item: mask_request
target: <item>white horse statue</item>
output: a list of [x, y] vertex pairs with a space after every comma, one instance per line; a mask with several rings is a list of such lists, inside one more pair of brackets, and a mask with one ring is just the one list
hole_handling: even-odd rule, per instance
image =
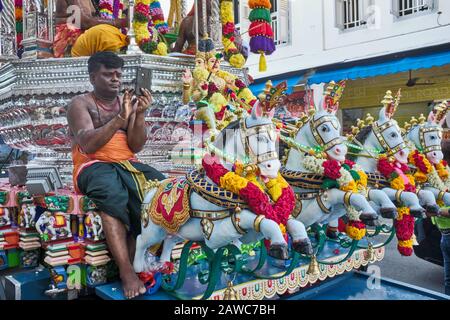
[[385, 178], [378, 175], [377, 165], [379, 156], [383, 154], [395, 161], [396, 170], [399, 171], [402, 165], [408, 165], [408, 160], [409, 150], [402, 136], [401, 131], [397, 123], [393, 118], [395, 112], [399, 102], [400, 95], [398, 94], [395, 100], [392, 98], [391, 91], [388, 91], [382, 102], [384, 106], [380, 109], [378, 121], [373, 122], [373, 118], [369, 115], [366, 119], [367, 125], [363, 121], [359, 120], [359, 126], [361, 130], [353, 140], [359, 152], [355, 153], [355, 162], [363, 168], [369, 173], [369, 179], [372, 183], [381, 185], [384, 191], [392, 201], [402, 202], [411, 209], [411, 214], [416, 217], [424, 217], [424, 209], [429, 212], [437, 212], [439, 209], [436, 203], [436, 199], [430, 191], [421, 189], [416, 193], [394, 189], [386, 183]]
[[[427, 120], [423, 115], [418, 119], [412, 118], [410, 123], [405, 124], [406, 135], [404, 136], [407, 142], [411, 143], [412, 153], [409, 158], [410, 162], [417, 170], [415, 175], [417, 183], [421, 185], [424, 189], [432, 192], [439, 205], [450, 206], [450, 194], [448, 191], [450, 187], [450, 181], [448, 177], [448, 169], [447, 165], [443, 163], [443, 154], [441, 145], [442, 141], [442, 128], [448, 108], [446, 100], [436, 107], [430, 113]], [[426, 165], [425, 172], [421, 170]], [[443, 176], [442, 172], [446, 173]]]
[[[306, 163], [312, 157], [311, 152], [324, 158], [334, 160], [342, 164], [346, 161], [347, 147], [341, 134], [341, 126], [337, 117], [338, 103], [330, 103], [330, 91], [335, 84], [331, 82], [327, 92], [321, 102], [314, 105], [319, 106], [310, 117], [305, 116], [297, 125], [293, 139], [288, 142], [289, 148], [285, 167], [282, 168], [282, 174], [294, 188], [297, 195], [298, 206], [293, 215], [307, 227], [315, 223], [328, 224], [327, 235], [332, 238], [337, 238], [337, 219], [347, 213], [347, 207], [351, 206], [360, 212], [359, 219], [369, 225], [374, 225], [378, 216], [376, 212], [363, 194], [346, 191], [342, 191], [337, 188], [333, 188], [326, 190], [321, 190], [322, 175], [311, 172], [310, 166]], [[382, 191], [370, 188], [367, 192], [369, 200], [375, 202], [383, 216], [392, 216], [396, 211], [396, 207]]]
[[[144, 198], [143, 205], [143, 217], [142, 232], [137, 238], [134, 268], [136, 272], [145, 272], [145, 253], [148, 248], [164, 241], [160, 262], [168, 262], [173, 248], [180, 239], [196, 241], [205, 241], [206, 245], [213, 250], [234, 242], [250, 243], [264, 238], [270, 241], [268, 252], [273, 258], [288, 259], [288, 246], [279, 225], [274, 221], [262, 215], [258, 215], [246, 208], [241, 199], [214, 184], [210, 178], [194, 172], [187, 175], [191, 187], [188, 206], [189, 214], [176, 230], [169, 231], [162, 221], [155, 223], [156, 218], [148, 219], [148, 213], [156, 204], [153, 198], [158, 199], [155, 195], [161, 192], [161, 186], [150, 189]], [[232, 170], [233, 163], [237, 158], [247, 164], [246, 168], [257, 168], [260, 178], [264, 181], [277, 178], [281, 166], [276, 149], [276, 129], [272, 122], [273, 112], [267, 115], [258, 102], [252, 110], [251, 115], [232, 123], [220, 133], [210, 147], [215, 154], [222, 157], [222, 164], [227, 170]], [[295, 251], [305, 254], [312, 254], [312, 246], [303, 223], [291, 218], [286, 223], [287, 232], [291, 235], [293, 242], [292, 246]], [[173, 207], [177, 196], [174, 186], [170, 186], [162, 197], [160, 205]], [[291, 199], [294, 204], [296, 199]]]

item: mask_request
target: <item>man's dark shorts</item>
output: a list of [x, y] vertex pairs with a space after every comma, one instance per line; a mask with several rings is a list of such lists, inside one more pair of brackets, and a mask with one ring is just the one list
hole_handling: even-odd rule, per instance
[[82, 193], [90, 198], [95, 204], [98, 210], [118, 219], [125, 224], [127, 228], [135, 238], [141, 233], [141, 205], [144, 195], [142, 185], [142, 180], [161, 180], [166, 179], [164, 175], [155, 169], [147, 165], [136, 162], [130, 162], [131, 166], [131, 170], [142, 172], [145, 178], [127, 168], [121, 164], [117, 163], [108, 163], [101, 162], [93, 164], [82, 170], [78, 177], [78, 187]]

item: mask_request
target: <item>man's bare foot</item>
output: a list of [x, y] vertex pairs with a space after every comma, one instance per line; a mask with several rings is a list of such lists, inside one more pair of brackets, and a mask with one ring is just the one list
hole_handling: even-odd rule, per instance
[[137, 275], [133, 272], [129, 272], [121, 276], [123, 291], [126, 298], [131, 299], [143, 294], [145, 294], [147, 290], [146, 289], [144, 285], [139, 279]]

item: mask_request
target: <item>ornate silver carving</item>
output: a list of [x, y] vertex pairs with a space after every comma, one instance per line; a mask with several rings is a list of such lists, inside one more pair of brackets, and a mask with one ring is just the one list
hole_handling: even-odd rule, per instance
[[214, 43], [216, 48], [218, 49], [222, 48], [222, 28], [220, 16], [220, 0], [211, 0], [211, 15], [209, 23], [209, 30], [210, 36]]
[[51, 33], [50, 31], [53, 27], [52, 19], [53, 13], [53, 2], [49, 1], [47, 4], [49, 8], [45, 7], [43, 0], [23, 0], [23, 17], [24, 22], [23, 27], [24, 28], [23, 33], [24, 37], [22, 43], [24, 47], [23, 59], [39, 57], [38, 53], [40, 48], [45, 49], [50, 47], [52, 42]]
[[0, 15], [0, 61], [6, 61], [12, 59], [17, 58], [16, 53], [16, 40], [15, 9], [13, 1], [3, 1], [3, 9]]
[[[71, 185], [72, 165], [65, 110], [71, 98], [75, 95], [92, 90], [87, 69], [87, 57], [72, 58], [37, 60], [15, 60], [0, 67], [0, 134], [7, 145], [36, 154], [33, 163], [40, 165], [53, 165], [59, 168], [61, 176], [66, 184]], [[145, 54], [121, 56], [125, 61], [123, 72], [123, 86], [131, 86], [140, 65], [153, 70], [152, 89], [155, 100], [155, 109], [158, 105], [161, 110], [149, 110], [146, 120], [149, 130], [153, 130], [144, 151], [139, 154], [139, 158], [145, 163], [150, 163], [162, 171], [171, 171], [182, 172], [192, 168], [191, 163], [175, 163], [169, 159], [170, 152], [183, 153], [183, 148], [189, 150], [193, 139], [186, 119], [190, 118], [190, 107], [181, 104], [182, 86], [181, 78], [185, 69], [194, 67], [194, 58], [165, 57]], [[238, 76], [243, 80], [247, 80], [246, 70], [235, 69], [224, 63], [221, 68]]]

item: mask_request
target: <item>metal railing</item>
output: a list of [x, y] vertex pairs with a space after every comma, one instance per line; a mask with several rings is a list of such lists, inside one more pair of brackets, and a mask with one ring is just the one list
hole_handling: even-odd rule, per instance
[[361, 0], [343, 0], [342, 9], [343, 9], [341, 13], [343, 16], [343, 28], [344, 30], [353, 28], [361, 26], [366, 24], [366, 21], [364, 19], [364, 11], [363, 4]]
[[403, 16], [412, 15], [421, 12], [430, 10], [433, 8], [429, 5], [429, 1], [425, 0], [395, 0], [393, 1], [398, 1], [398, 16], [402, 17]]
[[[282, 28], [280, 24], [281, 22], [279, 18], [278, 12], [274, 12], [272, 13], [271, 14], [271, 21], [272, 19], [271, 25], [274, 35], [274, 41], [276, 46], [281, 45], [288, 44], [289, 40], [287, 36], [283, 36], [281, 32]], [[287, 21], [286, 19], [286, 23], [289, 23], [288, 19]], [[287, 29], [290, 26], [286, 26]]]

